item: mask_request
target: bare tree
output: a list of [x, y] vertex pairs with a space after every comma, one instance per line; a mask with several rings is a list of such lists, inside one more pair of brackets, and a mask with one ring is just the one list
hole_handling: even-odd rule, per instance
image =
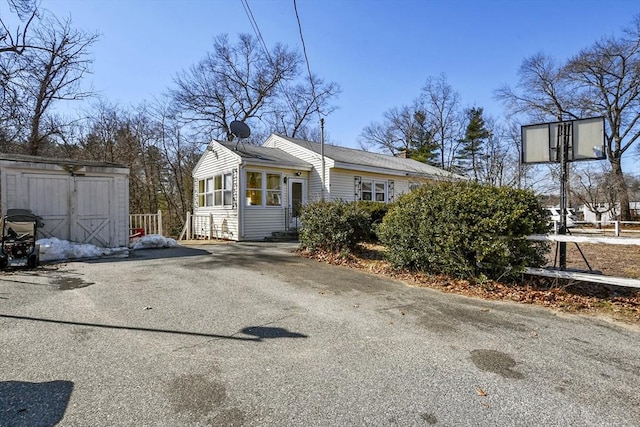
[[335, 111], [336, 107], [329, 103], [341, 91], [338, 85], [332, 82], [328, 83], [316, 76], [312, 76], [313, 84], [309, 80], [302, 83], [287, 85], [282, 85], [281, 99], [272, 114], [265, 115], [264, 121], [268, 123], [269, 131], [296, 138], [312, 140], [315, 128], [309, 124], [318, 114], [325, 115]]
[[177, 234], [184, 224], [185, 214], [193, 210], [193, 181], [191, 173], [200, 157], [199, 145], [198, 141], [191, 140], [184, 134], [181, 124], [172, 114], [167, 99], [156, 101], [152, 113], [158, 127], [158, 131], [156, 145], [162, 158], [162, 162], [165, 166], [162, 172], [161, 187], [161, 192], [165, 205], [169, 227]]
[[514, 91], [507, 87], [500, 88], [496, 94], [515, 113], [524, 113], [539, 120], [563, 120], [593, 116], [604, 116], [607, 125], [605, 131], [605, 148], [612, 170], [621, 207], [621, 219], [630, 219], [629, 198], [621, 163], [622, 156], [640, 137], [640, 14], [621, 37], [606, 37], [583, 50], [562, 65], [546, 56], [539, 54], [525, 60], [520, 70], [519, 92]]
[[37, 20], [39, 16], [38, 5], [38, 0], [6, 0], [10, 11], [16, 15], [23, 26], [18, 25], [15, 29], [10, 29], [5, 20], [4, 17], [0, 16], [0, 54], [6, 53], [21, 54], [28, 48], [34, 47], [39, 49], [40, 46], [30, 44], [28, 35], [33, 22]]
[[580, 104], [590, 114], [604, 116], [608, 126], [605, 135], [605, 148], [612, 170], [615, 186], [617, 188], [622, 220], [629, 220], [630, 216], [628, 191], [621, 164], [622, 156], [640, 137], [640, 15], [636, 15], [632, 28], [627, 29], [624, 36], [619, 38], [609, 37], [602, 39], [589, 48], [585, 49], [569, 61], [567, 68], [573, 81], [582, 88], [577, 97]]
[[416, 101], [412, 105], [393, 108], [384, 113], [384, 119], [382, 123], [374, 122], [364, 128], [359, 138], [359, 144], [364, 149], [373, 148], [394, 155], [403, 152], [410, 157], [423, 162], [436, 163], [439, 156], [435, 150], [439, 147], [433, 143], [432, 134], [425, 113]]
[[52, 105], [61, 101], [80, 100], [92, 95], [91, 91], [82, 90], [80, 84], [83, 77], [89, 72], [92, 61], [89, 50], [99, 37], [95, 34], [89, 34], [72, 28], [70, 20], [61, 22], [54, 18], [44, 21], [34, 32], [30, 42], [42, 48], [25, 51], [20, 59], [21, 67], [18, 77], [24, 115], [28, 119], [27, 152], [37, 156], [54, 135], [61, 133], [60, 125], [50, 113]]
[[[596, 221], [601, 221], [602, 215], [615, 210], [618, 202], [616, 188], [614, 184], [615, 177], [610, 170], [605, 170], [602, 166], [599, 170], [592, 166], [587, 166], [582, 168], [574, 174], [574, 182], [571, 188], [571, 192], [574, 198], [586, 207], [590, 211], [594, 213], [596, 217]], [[597, 227], [600, 228], [600, 223]]]
[[441, 74], [437, 77], [428, 77], [418, 101], [423, 107], [434, 144], [438, 145], [440, 157], [439, 166], [444, 169], [451, 170], [455, 159], [455, 154], [458, 150], [463, 131], [463, 120], [460, 102], [460, 96], [448, 83], [445, 75]]
[[264, 51], [256, 39], [250, 35], [241, 34], [237, 44], [231, 44], [227, 35], [215, 37], [213, 52], [208, 53], [206, 57], [188, 70], [181, 73], [175, 78], [175, 87], [169, 90], [174, 102], [173, 113], [179, 118], [195, 127], [199, 131], [220, 139], [232, 140], [234, 136], [229, 127], [233, 120], [250, 121], [252, 129], [268, 133], [276, 130], [291, 136], [297, 135], [304, 130], [315, 113], [325, 114], [333, 110], [328, 101], [340, 91], [335, 83], [327, 83], [314, 76], [314, 92], [307, 83], [301, 83], [301, 55], [279, 44], [268, 52]]
[[572, 82], [568, 80], [565, 66], [554, 59], [542, 53], [538, 53], [522, 61], [519, 71], [519, 81], [517, 85], [518, 92], [505, 85], [496, 91], [496, 98], [504, 102], [509, 111], [509, 115], [520, 114], [525, 114], [535, 121], [565, 120], [579, 118], [575, 113], [573, 98], [574, 88]]

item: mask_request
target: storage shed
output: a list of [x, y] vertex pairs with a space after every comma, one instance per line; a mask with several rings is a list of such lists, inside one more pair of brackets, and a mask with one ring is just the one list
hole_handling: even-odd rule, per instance
[[39, 229], [37, 238], [55, 237], [60, 239], [106, 247], [114, 247], [127, 246], [129, 242], [129, 169], [119, 164], [81, 160], [59, 159], [0, 153], [0, 174], [1, 210], [3, 217], [7, 210], [13, 208], [29, 209], [43, 218], [44, 227]]

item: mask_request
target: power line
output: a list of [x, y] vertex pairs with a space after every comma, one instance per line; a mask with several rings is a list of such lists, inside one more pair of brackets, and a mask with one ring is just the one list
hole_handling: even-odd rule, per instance
[[[247, 0], [241, 0], [242, 5], [254, 31], [259, 42], [271, 66], [276, 70], [275, 64], [272, 58], [256, 21]], [[278, 84], [283, 94], [287, 104], [294, 116], [296, 116], [296, 111], [294, 106], [282, 82], [278, 80]]]
[[306, 45], [304, 40], [301, 23], [298, 12], [297, 5], [297, 1], [293, 0], [294, 9], [299, 30], [300, 37], [302, 45], [305, 60], [309, 77], [310, 85], [311, 85], [312, 99], [316, 106], [316, 111], [320, 119], [321, 119], [320, 111], [315, 92], [315, 87], [308, 57], [306, 49]]
[[245, 11], [256, 36], [258, 40], [261, 44], [261, 46], [267, 56], [268, 59], [273, 67], [273, 62], [268, 49], [254, 17], [247, 0], [241, 0], [241, 2]]

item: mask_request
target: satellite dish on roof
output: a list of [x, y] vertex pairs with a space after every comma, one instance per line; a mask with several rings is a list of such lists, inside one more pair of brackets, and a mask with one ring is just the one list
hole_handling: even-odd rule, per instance
[[244, 122], [240, 121], [232, 121], [230, 124], [230, 130], [233, 135], [240, 139], [249, 137], [251, 132], [250, 129]]

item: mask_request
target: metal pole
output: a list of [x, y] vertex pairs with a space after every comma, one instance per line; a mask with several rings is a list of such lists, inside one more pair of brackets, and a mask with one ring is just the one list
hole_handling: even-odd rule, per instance
[[325, 185], [325, 168], [324, 145], [324, 118], [320, 118], [321, 132], [321, 170], [322, 168], [321, 177], [321, 201], [324, 201]]
[[[560, 151], [561, 175], [560, 202], [560, 227], [558, 235], [566, 235], [567, 197], [568, 167], [568, 161], [569, 145], [571, 134], [571, 122], [566, 123], [562, 123], [558, 125], [558, 148]], [[561, 271], [566, 269], [566, 242], [559, 242], [559, 263]]]

